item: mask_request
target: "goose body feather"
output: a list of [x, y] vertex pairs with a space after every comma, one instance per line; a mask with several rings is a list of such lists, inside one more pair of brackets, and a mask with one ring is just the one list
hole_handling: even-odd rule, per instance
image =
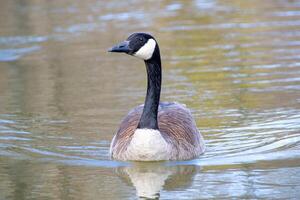
[[158, 122], [159, 130], [141, 130], [137, 129], [138, 124], [143, 111], [144, 105], [138, 106], [131, 110], [128, 114], [122, 121], [119, 129], [113, 139], [110, 152], [111, 157], [118, 160], [139, 160], [143, 161], [158, 160], [185, 160], [195, 158], [204, 152], [205, 146], [203, 139], [197, 128], [194, 120], [189, 109], [187, 109], [183, 104], [176, 103], [160, 102], [158, 110]]

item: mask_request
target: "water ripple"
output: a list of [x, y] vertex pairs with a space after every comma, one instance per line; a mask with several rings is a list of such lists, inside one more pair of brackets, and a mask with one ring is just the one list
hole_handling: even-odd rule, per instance
[[6, 37], [0, 36], [0, 45], [14, 46], [27, 44], [34, 43], [38, 43], [47, 41], [50, 38], [47, 36], [12, 36]]
[[300, 20], [288, 21], [290, 20], [286, 21], [267, 21], [263, 22], [247, 23], [222, 23], [218, 24], [200, 25], [184, 25], [178, 26], [180, 25], [166, 27], [161, 29], [161, 30], [166, 31], [178, 31], [182, 30], [187, 31], [195, 30], [210, 29], [214, 30], [215, 29], [235, 29], [233, 28], [240, 29], [251, 29], [255, 28], [272, 27], [295, 27], [300, 26]]
[[6, 49], [0, 49], [0, 62], [5, 62], [18, 60], [20, 58], [30, 53], [40, 50], [42, 48], [39, 46], [33, 46], [29, 47], [22, 48]]

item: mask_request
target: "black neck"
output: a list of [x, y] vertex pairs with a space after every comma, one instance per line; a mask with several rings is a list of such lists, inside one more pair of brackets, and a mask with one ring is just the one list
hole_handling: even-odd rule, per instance
[[147, 73], [147, 92], [144, 107], [143, 112], [138, 125], [138, 128], [143, 128], [154, 129], [158, 130], [158, 125], [157, 118], [159, 102], [160, 98], [161, 84], [161, 63], [159, 49], [157, 45], [153, 54], [152, 58], [146, 61], [145, 62]]

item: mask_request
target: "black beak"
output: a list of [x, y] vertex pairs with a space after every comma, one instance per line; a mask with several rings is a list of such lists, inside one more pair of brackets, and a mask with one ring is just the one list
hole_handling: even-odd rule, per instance
[[117, 52], [130, 53], [131, 51], [130, 47], [129, 46], [129, 41], [125, 41], [120, 43], [108, 50], [108, 52]]

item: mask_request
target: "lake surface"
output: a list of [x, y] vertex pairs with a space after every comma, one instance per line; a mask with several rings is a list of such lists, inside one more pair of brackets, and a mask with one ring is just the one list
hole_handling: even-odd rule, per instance
[[[81, 1], [36, 1], [32, 0], [24, 1], [9, 0], [1, 2], [0, 13], [0, 199], [136, 199], [140, 196], [164, 199], [300, 199], [300, 1], [291, 0], [241, 1], [236, 0], [220, 1], [213, 0], [175, 1], [97, 1], [93, 0]], [[110, 142], [122, 118], [132, 107], [143, 103], [146, 89], [146, 76], [143, 62], [127, 55], [110, 54], [105, 51], [115, 43], [124, 40], [131, 32], [149, 32], [155, 35], [160, 45], [163, 65], [163, 78], [162, 101], [177, 101], [185, 104], [190, 108], [200, 130], [206, 140], [207, 152], [196, 160], [180, 162], [136, 163], [111, 161], [108, 155]]]

